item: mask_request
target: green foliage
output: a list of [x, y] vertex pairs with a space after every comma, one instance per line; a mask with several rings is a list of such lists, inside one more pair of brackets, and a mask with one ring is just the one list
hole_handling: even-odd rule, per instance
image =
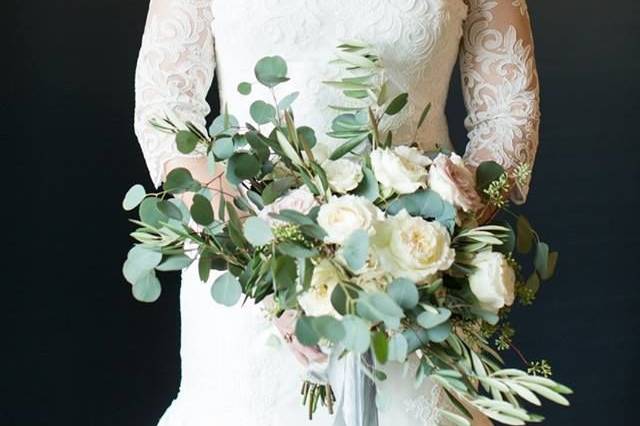
[[425, 310], [417, 316], [417, 321], [419, 325], [426, 329], [432, 329], [446, 322], [451, 316], [451, 310], [444, 308], [437, 308], [429, 306], [425, 306]]
[[390, 115], [394, 115], [400, 112], [406, 105], [408, 101], [408, 93], [402, 93], [392, 100], [387, 107], [384, 114]]
[[277, 106], [280, 111], [283, 111], [289, 109], [293, 103], [298, 97], [299, 96], [299, 92], [293, 92], [283, 98], [279, 101]]
[[136, 282], [132, 287], [132, 293], [135, 299], [141, 302], [148, 303], [153, 303], [161, 296], [161, 285], [154, 272], [149, 272], [136, 281]]
[[221, 160], [226, 160], [233, 155], [235, 148], [232, 138], [228, 137], [223, 137], [215, 140], [212, 147], [213, 154], [214, 154], [216, 159]]
[[387, 336], [383, 331], [377, 331], [371, 334], [371, 345], [376, 359], [379, 363], [384, 364], [388, 361], [389, 355], [389, 344]]
[[241, 286], [237, 278], [230, 273], [226, 272], [218, 277], [214, 282], [211, 288], [211, 295], [216, 302], [226, 306], [232, 306], [236, 304], [240, 298], [242, 290]]
[[353, 192], [354, 194], [362, 196], [373, 202], [379, 198], [380, 194], [379, 186], [375, 176], [373, 172], [370, 168], [363, 167], [363, 178], [362, 180]]
[[352, 271], [358, 271], [364, 267], [368, 258], [369, 248], [369, 236], [367, 231], [360, 229], [358, 229], [348, 236], [344, 243], [342, 250], [342, 254], [344, 257], [347, 264]]
[[407, 279], [401, 278], [397, 278], [390, 283], [387, 289], [388, 293], [399, 306], [406, 310], [410, 310], [416, 307], [419, 301], [419, 293], [415, 283]]
[[252, 86], [250, 83], [246, 82], [241, 82], [237, 87], [238, 92], [243, 95], [248, 95], [250, 94], [252, 90]]
[[269, 243], [273, 240], [274, 236], [270, 226], [263, 219], [253, 216], [246, 220], [243, 226], [244, 235], [247, 241], [255, 247], [259, 247]]
[[249, 153], [243, 152], [235, 152], [229, 159], [227, 163], [226, 177], [229, 182], [235, 185], [239, 185], [243, 180], [255, 177], [260, 173], [261, 166], [259, 161], [256, 157]]
[[260, 83], [270, 88], [274, 87], [279, 84], [288, 80], [287, 75], [287, 65], [284, 59], [279, 56], [272, 56], [268, 57], [264, 57], [257, 62], [254, 70], [255, 76]]
[[195, 134], [190, 131], [179, 131], [176, 135], [176, 141], [177, 147], [180, 152], [184, 154], [189, 154], [193, 152], [197, 145], [199, 141], [199, 137]]
[[250, 114], [253, 120], [258, 124], [266, 124], [271, 122], [275, 119], [276, 115], [276, 109], [271, 105], [261, 100], [257, 100], [251, 104], [250, 109]]
[[122, 202], [122, 206], [125, 211], [130, 211], [136, 208], [142, 201], [146, 197], [146, 192], [143, 186], [139, 184], [135, 184], [127, 192]]
[[392, 329], [398, 329], [400, 325], [400, 321], [405, 315], [401, 307], [387, 294], [379, 292], [361, 294], [356, 303], [357, 314], [363, 318], [375, 322], [384, 322], [387, 328]]
[[193, 197], [193, 203], [190, 209], [191, 216], [196, 223], [205, 226], [210, 225], [214, 220], [214, 215], [212, 206], [210, 201], [204, 196], [196, 193]]
[[482, 194], [489, 187], [492, 182], [497, 181], [505, 174], [504, 168], [499, 164], [494, 161], [487, 161], [482, 163], [477, 167], [476, 172], [476, 183], [478, 192]]
[[433, 219], [439, 222], [448, 229], [450, 233], [453, 233], [456, 219], [456, 210], [451, 204], [445, 201], [435, 192], [428, 189], [426, 190], [420, 190], [414, 193], [400, 196], [389, 205], [387, 209], [388, 214], [394, 215], [404, 209], [412, 216], [419, 216], [429, 220]]
[[367, 322], [355, 315], [347, 315], [343, 317], [342, 322], [345, 332], [345, 336], [343, 342], [345, 348], [358, 354], [363, 354], [370, 348], [370, 327]]
[[201, 188], [201, 184], [195, 180], [193, 178], [189, 170], [185, 168], [175, 168], [168, 173], [163, 187], [165, 191], [174, 194], [178, 194], [186, 192], [196, 192]]

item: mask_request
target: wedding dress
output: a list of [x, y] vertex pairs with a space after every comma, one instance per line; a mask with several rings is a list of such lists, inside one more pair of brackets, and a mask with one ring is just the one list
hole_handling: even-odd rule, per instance
[[[310, 125], [319, 135], [328, 130], [335, 113], [327, 106], [344, 103], [341, 93], [320, 82], [337, 78], [341, 69], [328, 63], [340, 41], [353, 39], [369, 43], [378, 50], [389, 79], [398, 89], [410, 93], [408, 108], [393, 121], [394, 141], [409, 141], [424, 106], [431, 101], [431, 113], [416, 138], [423, 149], [451, 148], [444, 110], [451, 74], [457, 59], [460, 63], [464, 98], [468, 113], [465, 123], [469, 140], [464, 158], [472, 166], [491, 159], [510, 169], [533, 165], [538, 141], [539, 109], [538, 83], [526, 0], [152, 0], [136, 73], [136, 99], [135, 128], [154, 185], [160, 186], [165, 162], [180, 155], [172, 137], [154, 129], [148, 121], [168, 115], [203, 125], [210, 110], [205, 98], [216, 70], [220, 100], [242, 123], [250, 121], [249, 103], [258, 98], [270, 99], [268, 92], [255, 89], [250, 96], [243, 96], [235, 89], [241, 81], [255, 81], [253, 66], [262, 56], [281, 55], [288, 63], [290, 81], [276, 88], [280, 96], [299, 90], [300, 95], [293, 105], [298, 125]], [[258, 305], [249, 304], [228, 308], [214, 303], [208, 290], [215, 276], [206, 284], [199, 281], [196, 264], [182, 271], [181, 303], [182, 335], [181, 345], [182, 379], [179, 394], [160, 421], [160, 426], [299, 426], [309, 422], [299, 394], [302, 370]], [[387, 396], [387, 407], [379, 412], [379, 426], [433, 426], [443, 424], [439, 409], [445, 404], [440, 388], [427, 379], [417, 389], [399, 366], [387, 365], [388, 379], [379, 386], [379, 394]], [[320, 407], [310, 425], [332, 426], [336, 420]], [[527, 184], [515, 188], [510, 197], [517, 203], [524, 202], [529, 188]], [[326, 135], [318, 140], [333, 147], [336, 142]]]

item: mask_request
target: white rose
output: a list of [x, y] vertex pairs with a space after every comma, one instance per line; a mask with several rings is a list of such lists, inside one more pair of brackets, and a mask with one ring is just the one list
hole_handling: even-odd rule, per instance
[[303, 293], [298, 298], [298, 303], [308, 316], [317, 316], [328, 315], [339, 316], [333, 307], [330, 300], [332, 291], [340, 281], [339, 273], [329, 260], [323, 258], [316, 266], [313, 271], [309, 289]]
[[428, 174], [427, 167], [432, 161], [419, 150], [415, 148], [400, 145], [390, 149], [376, 149], [371, 154], [371, 160], [373, 171], [377, 179], [384, 187], [389, 188], [400, 194], [406, 194], [414, 192], [421, 187], [425, 187]]
[[321, 206], [318, 215], [317, 222], [328, 234], [324, 241], [329, 243], [342, 244], [355, 230], [362, 229], [367, 231], [372, 234], [376, 223], [384, 218], [383, 212], [379, 209], [370, 201], [363, 197], [352, 195], [346, 195], [339, 197], [334, 197], [328, 203]]
[[355, 189], [363, 178], [363, 172], [361, 166], [353, 161], [346, 159], [340, 159], [336, 160], [326, 160], [322, 163], [322, 167], [326, 173], [329, 184], [332, 190], [343, 194]]
[[488, 311], [496, 313], [503, 307], [512, 305], [515, 297], [515, 272], [501, 253], [486, 251], [477, 254], [470, 263], [477, 269], [469, 276], [469, 282], [471, 290], [478, 299], [482, 308]]
[[464, 210], [465, 212], [474, 211], [482, 206], [482, 202], [480, 197], [475, 188], [476, 183], [475, 176], [466, 166], [461, 157], [454, 153], [449, 156], [440, 153], [435, 159], [429, 170], [429, 177], [428, 181], [430, 189], [436, 192], [446, 201]]
[[412, 280], [418, 284], [429, 282], [437, 272], [449, 269], [454, 261], [455, 252], [450, 246], [450, 237], [446, 228], [438, 222], [429, 222], [420, 217], [411, 217], [406, 210], [402, 210], [395, 216], [390, 217], [376, 227], [376, 233], [372, 240], [372, 246], [378, 257], [382, 268], [396, 278], [403, 277]]
[[385, 292], [389, 283], [394, 279], [388, 272], [381, 268], [379, 259], [372, 253], [370, 253], [369, 258], [364, 267], [360, 270], [355, 272], [353, 279], [353, 282], [364, 290], [370, 292], [380, 291]]
[[293, 190], [275, 200], [274, 202], [264, 207], [258, 214], [258, 216], [270, 224], [273, 225], [282, 223], [280, 221], [276, 220], [269, 216], [270, 213], [278, 213], [283, 210], [294, 210], [304, 214], [306, 214], [314, 207], [318, 205], [318, 203], [314, 196], [305, 185], [304, 186]]

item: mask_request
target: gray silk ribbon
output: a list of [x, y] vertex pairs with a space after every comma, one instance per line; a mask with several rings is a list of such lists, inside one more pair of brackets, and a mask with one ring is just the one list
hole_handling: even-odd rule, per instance
[[341, 348], [333, 348], [328, 363], [310, 365], [307, 371], [308, 379], [319, 383], [330, 382], [336, 398], [334, 426], [378, 426], [378, 412], [376, 404], [376, 391], [375, 384], [363, 371], [363, 361], [371, 365], [371, 354], [367, 353], [361, 356], [350, 352], [341, 358], [339, 356], [342, 352]]

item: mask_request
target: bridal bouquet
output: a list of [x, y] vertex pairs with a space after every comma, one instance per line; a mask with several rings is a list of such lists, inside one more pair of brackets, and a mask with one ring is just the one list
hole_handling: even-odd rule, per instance
[[[371, 48], [355, 41], [339, 45], [335, 64], [345, 67], [346, 78], [325, 83], [346, 95], [349, 106], [331, 106], [337, 111], [328, 136], [344, 141], [330, 152], [311, 127], [297, 126], [292, 108], [298, 92], [278, 99], [275, 88], [288, 81], [286, 61], [277, 56], [261, 58], [255, 66], [256, 83], [240, 82], [238, 92], [250, 96], [254, 83], [268, 87], [275, 102], [257, 100], [249, 107], [253, 123], [240, 124], [227, 110], [215, 120], [207, 133], [190, 123], [178, 124], [167, 118], [153, 122], [160, 131], [174, 133], [178, 149], [184, 153], [200, 152], [208, 158], [212, 176], [219, 162], [225, 164], [225, 172], [210, 182], [197, 182], [186, 168], [171, 170], [161, 192], [148, 194], [140, 184], [130, 188], [122, 204], [126, 210], [138, 209], [137, 229], [130, 235], [137, 241], [122, 267], [136, 300], [153, 303], [162, 292], [157, 272], [181, 270], [196, 261], [201, 280], [206, 283], [212, 270], [221, 271], [210, 289], [214, 301], [232, 306], [242, 298], [269, 304], [275, 316], [294, 309], [298, 315], [294, 336], [304, 345], [368, 356], [363, 368], [373, 382], [386, 379], [380, 366], [390, 362], [407, 363], [410, 356], [419, 361], [413, 380], [430, 379], [442, 387], [454, 406], [441, 414], [457, 425], [470, 425], [470, 414], [462, 401], [502, 424], [516, 425], [542, 421], [542, 417], [531, 413], [524, 403], [541, 405], [540, 396], [565, 406], [570, 389], [550, 379], [550, 365], [545, 361], [527, 362], [524, 370], [504, 367], [499, 351], [513, 347], [514, 330], [507, 319], [513, 304], [531, 305], [542, 282], [552, 276], [557, 258], [524, 217], [510, 211], [506, 197], [511, 187], [526, 180], [530, 171], [523, 165], [510, 174], [494, 161], [481, 164], [475, 171], [468, 168], [456, 153], [420, 151], [408, 140], [396, 145], [387, 123], [407, 105], [408, 93], [397, 93], [385, 77], [382, 61]], [[319, 402], [332, 408], [334, 394], [326, 383], [304, 383], [303, 396], [312, 414]], [[497, 210], [506, 220], [480, 224], [477, 219], [485, 209]], [[234, 198], [218, 188], [221, 178], [240, 189]], [[190, 209], [175, 195], [187, 192], [194, 193]], [[421, 115], [415, 132], [428, 117], [428, 105]], [[219, 210], [212, 209], [211, 197], [219, 197]]]

